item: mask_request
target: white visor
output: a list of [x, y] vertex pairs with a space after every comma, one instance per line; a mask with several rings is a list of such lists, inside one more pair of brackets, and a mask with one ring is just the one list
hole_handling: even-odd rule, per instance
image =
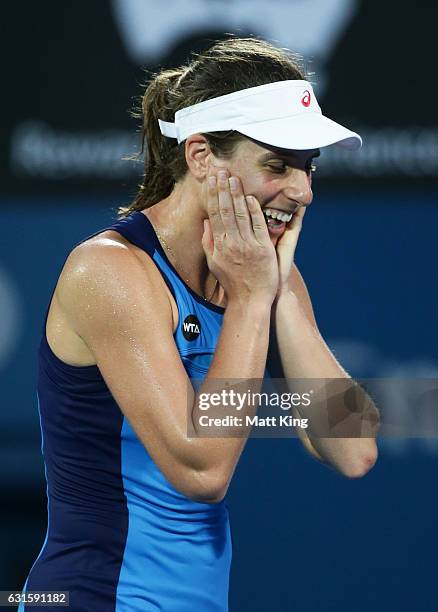
[[168, 137], [177, 139], [179, 144], [192, 134], [209, 132], [234, 130], [263, 143], [281, 148], [300, 150], [319, 148], [334, 144], [350, 149], [359, 149], [363, 143], [360, 136], [323, 115], [310, 83], [305, 80], [287, 80], [272, 83], [242, 90], [204, 101], [177, 111], [174, 123], [159, 120], [160, 132]]

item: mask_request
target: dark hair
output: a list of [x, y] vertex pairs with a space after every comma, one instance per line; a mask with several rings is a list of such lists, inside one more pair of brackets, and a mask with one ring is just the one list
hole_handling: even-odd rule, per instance
[[[243, 89], [284, 80], [306, 79], [298, 57], [287, 50], [278, 48], [268, 42], [252, 38], [229, 38], [217, 42], [203, 53], [195, 55], [191, 62], [178, 68], [164, 70], [154, 75], [146, 88], [138, 116], [142, 118], [142, 154], [146, 143], [144, 179], [135, 198], [129, 206], [119, 208], [118, 214], [123, 217], [136, 210], [143, 210], [169, 196], [175, 183], [186, 174], [185, 141], [178, 145], [177, 140], [161, 135], [158, 120], [173, 121], [176, 111], [200, 102]], [[215, 156], [222, 158], [231, 158], [237, 144], [245, 137], [234, 131], [204, 133]]]

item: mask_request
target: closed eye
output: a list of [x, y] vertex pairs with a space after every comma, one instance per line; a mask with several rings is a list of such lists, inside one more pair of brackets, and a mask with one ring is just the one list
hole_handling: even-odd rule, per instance
[[[282, 164], [268, 164], [268, 168], [272, 171], [279, 174], [283, 173], [287, 170], [288, 166], [288, 164], [284, 163]], [[317, 166], [313, 161], [307, 165], [306, 166], [306, 171], [309, 172], [316, 172], [317, 168]]]
[[[291, 159], [280, 156], [268, 155], [261, 160], [265, 162], [265, 166], [272, 172], [279, 174], [284, 174], [288, 167], [294, 168], [300, 166], [299, 161], [296, 156]], [[314, 162], [315, 159], [320, 156], [320, 151], [318, 149], [313, 151], [311, 155], [307, 159], [305, 169], [307, 173], [315, 172], [317, 168], [316, 164]]]
[[285, 172], [287, 168], [287, 164], [285, 163], [281, 163], [283, 164], [268, 164], [268, 166], [267, 167], [272, 171], [276, 173], [283, 173]]

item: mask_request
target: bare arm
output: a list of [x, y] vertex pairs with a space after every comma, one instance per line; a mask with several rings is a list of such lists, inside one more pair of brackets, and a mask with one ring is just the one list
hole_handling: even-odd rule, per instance
[[[287, 378], [344, 379], [351, 379], [335, 358], [327, 346], [318, 330], [308, 292], [300, 273], [294, 263], [289, 279], [289, 292], [283, 293], [273, 307], [273, 316], [283, 368]], [[374, 439], [370, 437], [357, 437], [353, 438], [339, 437], [319, 437], [312, 434], [312, 422], [306, 431], [298, 430], [299, 436], [305, 447], [315, 458], [328, 463], [344, 475], [351, 477], [361, 476], [373, 466], [377, 457], [377, 447]], [[379, 420], [377, 410], [373, 408], [375, 419]], [[296, 411], [296, 416], [302, 417], [301, 411]]]
[[[153, 459], [171, 483], [188, 497], [205, 501], [217, 501], [223, 497], [245, 443], [246, 438], [187, 438], [188, 415], [196, 411], [196, 399], [173, 338], [171, 308], [163, 287], [162, 277], [150, 258], [141, 261], [130, 248], [115, 241], [103, 239], [81, 245], [70, 254], [62, 274], [57, 292], [59, 300], [73, 328], [92, 352], [103, 377], [115, 399]], [[269, 340], [270, 311], [278, 283], [276, 258], [260, 208], [256, 201], [247, 207], [241, 189], [237, 189], [233, 204], [227, 180], [225, 185], [210, 189], [209, 216], [211, 225], [204, 235], [203, 244], [211, 267], [227, 294], [228, 301], [221, 332], [212, 363], [204, 383], [225, 378], [263, 379]]]

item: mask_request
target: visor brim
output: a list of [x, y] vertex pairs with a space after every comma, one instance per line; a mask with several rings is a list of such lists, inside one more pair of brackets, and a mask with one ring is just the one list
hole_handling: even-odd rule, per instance
[[362, 145], [362, 138], [357, 134], [319, 113], [311, 113], [304, 115], [300, 115], [243, 125], [234, 129], [240, 133], [260, 142], [280, 148], [295, 150], [304, 150], [317, 149], [335, 144], [350, 150], [358, 150]]

